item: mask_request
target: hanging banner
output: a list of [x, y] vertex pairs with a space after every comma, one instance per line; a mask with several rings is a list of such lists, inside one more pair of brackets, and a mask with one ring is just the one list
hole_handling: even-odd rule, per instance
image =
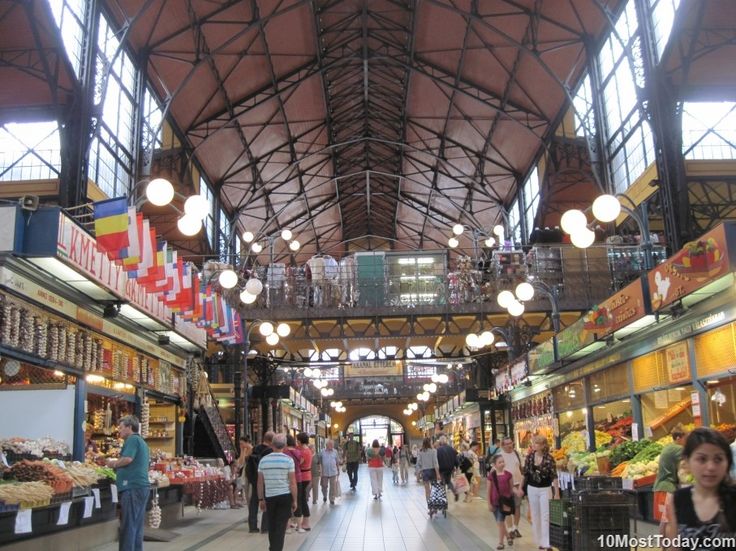
[[402, 360], [387, 360], [385, 361], [374, 361], [352, 362], [345, 365], [344, 370], [345, 377], [365, 377], [388, 376], [402, 376]]
[[698, 240], [688, 243], [677, 253], [648, 273], [648, 279], [652, 310], [657, 311], [710, 283], [733, 270], [732, 264], [733, 258], [729, 251], [736, 243], [736, 224], [724, 223], [704, 235]]
[[630, 324], [646, 316], [649, 309], [645, 299], [643, 281], [641, 277], [596, 306], [586, 314], [584, 328], [588, 331], [593, 332], [597, 338], [601, 339]]
[[595, 338], [595, 334], [585, 328], [585, 317], [582, 317], [566, 328], [557, 335], [558, 349], [558, 353], [561, 360], [570, 356], [594, 342]]
[[554, 353], [554, 336], [553, 338], [539, 344], [528, 352], [528, 367], [529, 373], [533, 374], [541, 372], [546, 368], [554, 364], [555, 360]]

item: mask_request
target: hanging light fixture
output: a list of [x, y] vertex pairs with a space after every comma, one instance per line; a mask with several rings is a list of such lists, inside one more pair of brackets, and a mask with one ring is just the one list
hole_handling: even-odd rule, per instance
[[455, 236], [459, 236], [463, 234], [464, 230], [464, 226], [462, 224], [458, 223], [453, 226], [452, 231]]
[[479, 341], [482, 347], [489, 346], [494, 343], [495, 337], [491, 331], [483, 331], [479, 336]]
[[515, 290], [515, 294], [517, 299], [522, 302], [531, 300], [534, 296], [535, 291], [533, 285], [528, 282], [522, 282], [517, 285]]
[[244, 231], [242, 235], [242, 238], [245, 243], [251, 243], [255, 238], [254, 234], [252, 232], [248, 231]]
[[485, 241], [484, 243], [487, 248], [491, 248], [495, 246], [496, 242], [496, 240], [492, 237], [488, 237]]
[[276, 329], [277, 334], [281, 337], [287, 337], [290, 333], [291, 329], [289, 325], [285, 323], [279, 323]]
[[240, 296], [240, 300], [245, 304], [252, 304], [256, 301], [257, 297], [257, 295], [252, 294], [246, 289], [241, 292], [239, 296]]
[[256, 254], [258, 254], [263, 251], [263, 246], [259, 243], [258, 242], [254, 242], [251, 246], [251, 251]]
[[454, 237], [450, 237], [448, 240], [448, 245], [450, 248], [454, 248], [458, 247], [459, 243], [459, 241]]
[[300, 243], [298, 240], [294, 240], [289, 243], [289, 247], [292, 252], [297, 252], [300, 248]]
[[480, 340], [477, 334], [473, 333], [469, 333], [466, 337], [465, 341], [467, 346], [472, 349], [476, 349], [481, 347], [480, 342]]
[[595, 218], [602, 222], [607, 223], [616, 220], [620, 214], [622, 209], [620, 201], [616, 196], [608, 194], [604, 194], [595, 199], [592, 205], [592, 212]]
[[202, 227], [202, 222], [201, 220], [189, 215], [185, 215], [177, 220], [177, 227], [182, 234], [189, 237], [196, 235], [200, 231]]
[[577, 229], [587, 227], [587, 218], [581, 210], [575, 209], [570, 209], [563, 214], [560, 221], [561, 228], [567, 233], [572, 235]]
[[265, 322], [262, 322], [259, 328], [259, 332], [260, 332], [262, 336], [267, 337], [273, 333], [274, 331], [274, 327], [272, 323], [267, 321], [263, 321]]
[[238, 281], [238, 275], [233, 269], [227, 269], [222, 271], [219, 275], [218, 280], [221, 287], [225, 289], [231, 289], [237, 285]]
[[173, 186], [169, 181], [163, 178], [153, 178], [148, 184], [145, 191], [146, 197], [149, 202], [156, 206], [164, 206], [169, 204], [173, 200], [175, 193]]
[[501, 240], [504, 238], [505, 232], [504, 226], [500, 224], [496, 224], [493, 229], [493, 233]]
[[582, 227], [577, 229], [571, 234], [570, 238], [572, 243], [575, 247], [582, 248], [588, 248], [594, 243], [595, 239], [595, 233], [591, 230], [586, 227]]
[[275, 346], [277, 345], [279, 341], [279, 337], [277, 333], [270, 333], [266, 338], [266, 342], [271, 346]]
[[448, 375], [443, 373], [439, 375], [439, 380], [438, 382], [442, 384], [445, 384], [449, 382], [449, 378]]
[[283, 240], [288, 242], [292, 239], [293, 235], [292, 231], [288, 229], [284, 229], [281, 233], [281, 237]]
[[192, 195], [185, 200], [184, 209], [185, 214], [202, 220], [208, 216], [211, 210], [209, 201], [201, 195]]
[[509, 305], [516, 300], [513, 293], [507, 290], [504, 290], [498, 293], [497, 300], [498, 304], [503, 308], [508, 308]]
[[513, 301], [508, 307], [509, 314], [515, 317], [519, 317], [524, 313], [525, 309], [524, 304], [516, 300]]

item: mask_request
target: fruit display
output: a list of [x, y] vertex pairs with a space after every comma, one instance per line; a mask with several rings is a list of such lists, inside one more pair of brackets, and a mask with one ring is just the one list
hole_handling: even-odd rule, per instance
[[563, 439], [561, 443], [562, 448], [565, 448], [571, 455], [575, 452], [584, 452], [588, 446], [584, 433], [580, 431], [575, 431], [566, 435]]
[[51, 438], [31, 439], [16, 437], [0, 440], [0, 448], [6, 453], [22, 456], [31, 456], [37, 458], [41, 458], [45, 456], [66, 456], [70, 454], [70, 446], [64, 442], [58, 441]]
[[595, 430], [595, 448], [598, 449], [610, 443], [613, 439], [612, 435], [606, 432], [598, 431], [600, 430]]

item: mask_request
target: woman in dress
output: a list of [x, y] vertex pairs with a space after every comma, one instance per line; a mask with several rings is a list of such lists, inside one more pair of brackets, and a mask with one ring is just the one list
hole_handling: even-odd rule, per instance
[[374, 440], [371, 447], [367, 450], [366, 454], [368, 462], [368, 467], [373, 497], [376, 500], [380, 499], [382, 495], [382, 483], [383, 477], [384, 459], [380, 453], [380, 445], [378, 440]]
[[663, 524], [666, 537], [673, 538], [677, 536], [692, 542], [698, 541], [692, 548], [701, 551], [723, 548], [718, 541], [719, 536], [727, 535], [732, 536], [736, 529], [736, 490], [731, 484], [728, 476], [733, 460], [728, 442], [720, 433], [712, 429], [700, 427], [690, 433], [685, 443], [682, 454], [694, 478], [693, 486], [678, 489], [667, 497]]
[[549, 443], [544, 435], [535, 435], [532, 441], [534, 451], [526, 457], [524, 469], [524, 485], [527, 489], [527, 494], [529, 502], [534, 539], [539, 549], [551, 551], [549, 536], [549, 500], [558, 496], [559, 492], [555, 462], [549, 452]]

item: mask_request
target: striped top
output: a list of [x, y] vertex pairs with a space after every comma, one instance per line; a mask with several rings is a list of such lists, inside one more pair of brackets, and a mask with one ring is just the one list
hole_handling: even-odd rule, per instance
[[295, 468], [293, 459], [289, 456], [280, 452], [274, 452], [263, 457], [260, 461], [258, 467], [258, 472], [263, 474], [264, 482], [264, 490], [266, 498], [290, 493], [289, 478], [289, 473], [295, 473]]

